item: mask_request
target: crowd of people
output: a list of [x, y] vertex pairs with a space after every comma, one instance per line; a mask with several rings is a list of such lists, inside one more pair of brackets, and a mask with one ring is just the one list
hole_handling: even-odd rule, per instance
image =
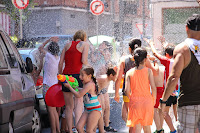
[[[74, 36], [72, 41], [67, 43], [59, 56], [58, 37], [52, 37], [43, 43], [39, 48], [40, 53], [44, 56], [44, 62], [43, 93], [44, 97], [51, 86], [58, 83], [61, 84], [65, 102], [65, 107], [61, 108], [47, 106], [50, 119], [52, 133], [73, 133], [72, 129], [76, 130], [80, 133], [94, 133], [98, 127], [100, 133], [109, 132], [116, 132], [118, 131], [110, 126], [110, 106], [108, 90], [111, 81], [116, 82], [114, 83], [115, 95], [114, 100], [119, 102], [120, 98], [119, 91], [122, 79], [124, 80], [122, 90], [123, 94], [122, 117], [128, 128], [130, 133], [139, 133], [142, 129], [146, 133], [151, 133], [151, 126], [154, 120], [156, 127], [155, 133], [164, 133], [163, 125], [164, 119], [167, 124], [171, 133], [198, 133], [200, 129], [199, 107], [200, 105], [199, 91], [200, 83], [199, 81], [200, 63], [199, 49], [200, 45], [200, 14], [195, 14], [186, 20], [186, 27], [187, 39], [182, 43], [176, 46], [173, 44], [164, 44], [163, 38], [158, 37], [163, 47], [164, 56], [157, 51], [153, 42], [145, 39], [152, 51], [153, 55], [147, 53], [147, 50], [143, 47], [140, 39], [132, 38], [129, 43], [129, 53], [125, 56], [121, 57], [117, 67], [112, 61], [112, 53], [113, 49], [111, 44], [106, 41], [102, 42], [97, 49], [92, 48], [87, 41], [87, 34], [82, 30], [77, 31]], [[60, 83], [57, 78], [57, 74], [70, 75], [76, 78], [79, 84], [77, 92], [68, 82]], [[178, 127], [175, 127], [169, 114], [169, 110], [172, 104], [175, 120], [179, 122]], [[61, 128], [59, 117], [63, 111], [61, 123]], [[44, 47], [48, 44], [47, 48]]]

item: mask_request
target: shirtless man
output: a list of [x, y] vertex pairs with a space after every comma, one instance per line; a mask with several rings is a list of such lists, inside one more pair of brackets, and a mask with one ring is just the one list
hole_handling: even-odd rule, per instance
[[[199, 114], [200, 112], [200, 96], [199, 98], [200, 92], [200, 81], [199, 83], [200, 76], [199, 71], [200, 73], [200, 53], [199, 49], [200, 45], [200, 14], [194, 14], [186, 20], [186, 27], [187, 39], [182, 43], [176, 46], [174, 52], [174, 63], [165, 88], [164, 94], [162, 99], [160, 99], [161, 107], [164, 114], [166, 113], [165, 110], [166, 102], [169, 97], [174, 90], [175, 87], [178, 82], [178, 81], [180, 77], [180, 90], [181, 92], [178, 99], [178, 119], [180, 123], [180, 126], [176, 127], [179, 133], [185, 133], [187, 132], [194, 133], [199, 131], [196, 129], [200, 129], [200, 124], [199, 126], [200, 120]], [[186, 112], [190, 112], [191, 113], [186, 113]]]

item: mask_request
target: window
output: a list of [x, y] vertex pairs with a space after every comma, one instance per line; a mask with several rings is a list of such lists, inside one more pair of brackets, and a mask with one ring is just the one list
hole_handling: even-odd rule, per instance
[[12, 49], [10, 47], [9, 43], [4, 35], [4, 33], [2, 32], [0, 32], [0, 39], [2, 39], [2, 41], [5, 47], [5, 51], [4, 49], [5, 53], [6, 57], [7, 55], [8, 62], [11, 68], [17, 68], [18, 67], [18, 63], [16, 59]]
[[24, 66], [21, 56], [18, 51], [16, 47], [13, 43], [9, 36], [6, 34], [7, 39], [9, 43], [14, 54], [14, 57], [16, 57], [15, 61], [17, 59], [16, 63], [17, 61], [19, 65], [20, 66], [21, 72], [25, 72], [25, 67], [22, 66]]
[[8, 68], [5, 57], [3, 53], [3, 51], [1, 47], [3, 44], [3, 42], [0, 38], [0, 69], [7, 68]]
[[21, 60], [20, 55], [17, 49], [8, 35], [6, 34], [7, 39], [10, 45], [14, 55], [16, 58], [20, 66], [22, 65], [22, 58]]
[[197, 15], [200, 11], [200, 8], [196, 8], [197, 7], [193, 8], [164, 8], [163, 11], [163, 22], [162, 20], [163, 26], [163, 34], [168, 42], [173, 42], [174, 44], [178, 44], [182, 42], [185, 38], [186, 37], [185, 26], [185, 22], [189, 16], [190, 17], [192, 14], [197, 13]]

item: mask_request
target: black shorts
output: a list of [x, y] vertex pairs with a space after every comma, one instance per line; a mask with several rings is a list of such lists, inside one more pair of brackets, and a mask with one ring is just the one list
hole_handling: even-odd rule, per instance
[[[76, 78], [79, 84], [79, 88], [83, 88], [83, 86], [82, 82], [79, 77], [80, 74], [70, 74], [69, 77], [70, 75], [75, 78]], [[65, 87], [62, 83], [62, 91], [65, 92], [72, 92], [68, 89], [70, 88]]]
[[177, 104], [177, 97], [175, 96], [170, 96], [167, 101], [166, 106], [171, 106], [173, 103], [173, 105]]

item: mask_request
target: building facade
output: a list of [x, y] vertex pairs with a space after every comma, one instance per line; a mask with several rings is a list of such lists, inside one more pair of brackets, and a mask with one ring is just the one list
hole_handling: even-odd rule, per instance
[[186, 19], [194, 13], [200, 13], [200, 8], [196, 0], [183, 0], [185, 1], [179, 0], [175, 0], [177, 1], [171, 0], [152, 0], [152, 8], [153, 34], [153, 39], [158, 48], [162, 48], [161, 47], [160, 43], [157, 38], [159, 36], [163, 36], [165, 37], [167, 42], [171, 43], [178, 44], [183, 41], [186, 37], [185, 24]]
[[[144, 18], [143, 13], [143, 4], [141, 0], [101, 0], [104, 4], [105, 10], [101, 15], [97, 16], [93, 15], [90, 11], [89, 8], [91, 0], [37, 0], [33, 1], [38, 5], [31, 9], [31, 13], [28, 18], [26, 23], [24, 25], [24, 34], [26, 37], [30, 37], [34, 36], [52, 34], [74, 34], [77, 30], [82, 29], [87, 32], [88, 36], [99, 35], [103, 35], [114, 36], [118, 40], [122, 40], [127, 37], [140, 37], [140, 33], [136, 27], [136, 23], [142, 23]], [[150, 0], [145, 0], [145, 18], [147, 25], [146, 33], [150, 35], [151, 33], [150, 9], [149, 8]]]
[[[11, 24], [11, 21], [10, 16], [3, 12], [0, 12], [0, 26], [2, 26], [2, 27], [5, 31], [5, 33], [6, 31], [8, 35], [11, 35], [11, 26], [10, 28]], [[0, 5], [0, 10], [2, 7], [2, 10], [5, 6], [1, 4]]]

